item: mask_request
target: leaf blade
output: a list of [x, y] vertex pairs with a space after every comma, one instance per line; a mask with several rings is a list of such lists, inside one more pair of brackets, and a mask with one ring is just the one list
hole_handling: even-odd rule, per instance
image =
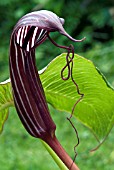
[[10, 80], [7, 80], [7, 81], [0, 83], [0, 133], [2, 133], [3, 128], [4, 124], [8, 117], [9, 108], [8, 110], [8, 108], [13, 105], [12, 93], [11, 92]]
[[[94, 134], [99, 142], [100, 143], [102, 143], [112, 128], [113, 127], [114, 119], [114, 107], [113, 103], [114, 99], [114, 91], [111, 87], [106, 81], [104, 77], [95, 67], [92, 62], [84, 58], [77, 55], [75, 55], [74, 63], [73, 76], [80, 89], [80, 93], [84, 93], [84, 97], [82, 101], [76, 106], [74, 114], [77, 119], [90, 129], [91, 129]], [[65, 58], [66, 54], [62, 54], [55, 59], [49, 64], [47, 68], [41, 76], [42, 83], [46, 94], [47, 102], [49, 102], [54, 107], [59, 110], [64, 111], [71, 113], [72, 108], [76, 101], [78, 100], [79, 96], [76, 91], [75, 87], [72, 82], [71, 80], [65, 81], [62, 80], [60, 76], [60, 71], [65, 65]], [[65, 74], [67, 75], [67, 70]]]

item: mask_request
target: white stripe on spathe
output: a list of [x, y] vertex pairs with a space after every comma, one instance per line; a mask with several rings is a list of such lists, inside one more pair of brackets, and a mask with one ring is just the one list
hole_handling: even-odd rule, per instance
[[[14, 73], [12, 67], [12, 63], [10, 61], [12, 74], [13, 77], [15, 86], [20, 99], [22, 105], [26, 113], [27, 113], [27, 111], [24, 105], [21, 97], [17, 86], [17, 82], [16, 84]], [[34, 127], [38, 133], [40, 135], [39, 131], [37, 131], [37, 128], [34, 124], [34, 123], [30, 117], [29, 114], [26, 114], [31, 123]], [[27, 128], [29, 126], [27, 122], [26, 126], [27, 124]], [[23, 116], [22, 114], [21, 116]]]
[[[36, 126], [30, 117], [28, 113], [27, 115], [27, 111], [24, 105], [21, 97], [19, 92], [17, 83], [16, 82], [15, 75], [13, 74], [14, 72], [11, 61], [10, 60], [11, 65], [12, 75], [14, 80], [15, 86], [16, 88], [20, 99], [23, 107], [25, 111], [27, 116], [33, 125], [39, 135], [40, 135], [38, 128]], [[17, 59], [18, 54], [17, 53], [17, 48], [15, 43], [14, 42], [15, 50], [16, 53], [15, 54]], [[25, 93], [27, 98], [29, 97], [27, 95], [25, 89], [23, 89]], [[28, 100], [30, 107], [31, 107], [30, 103]], [[43, 130], [44, 131], [41, 127], [41, 132]], [[21, 82], [23, 84], [22, 79]], [[33, 112], [33, 111], [31, 108], [32, 112]], [[36, 120], [35, 118], [36, 122], [38, 121]], [[33, 115], [34, 117], [34, 112]], [[39, 127], [39, 125], [37, 122], [38, 125]], [[18, 67], [18, 63], [17, 66]], [[18, 70], [19, 70], [20, 69], [18, 69]], [[19, 74], [20, 74], [20, 73], [19, 72]], [[24, 85], [22, 85], [22, 86], [23, 86]]]
[[[18, 95], [19, 98], [23, 107], [24, 111], [27, 113], [27, 111], [24, 105], [21, 97], [19, 92], [15, 78], [14, 73], [12, 68], [12, 64], [10, 61], [11, 70], [14, 82], [14, 84], [16, 88]], [[34, 127], [36, 130], [34, 123], [30, 117], [29, 115], [30, 114], [26, 114], [31, 123]], [[27, 123], [26, 124], [26, 125], [29, 129], [29, 124]], [[23, 115], [21, 111], [20, 113], [23, 118]], [[14, 92], [13, 94], [16, 100], [15, 94]], [[18, 105], [18, 109], [21, 110], [19, 107]], [[23, 120], [24, 122], [26, 121], [24, 120]], [[40, 135], [40, 134], [38, 131], [39, 135]], [[16, 104], [18, 103], [17, 101]]]
[[[32, 54], [30, 58], [32, 66], [32, 67], [34, 71], [35, 78], [37, 83], [37, 85], [40, 90], [41, 91], [41, 88], [39, 86], [35, 72], [34, 67], [34, 66], [32, 58]], [[41, 98], [42, 101], [43, 99], [42, 105], [43, 103], [43, 108], [45, 109], [45, 113], [47, 111], [44, 104], [45, 102], [45, 100], [43, 96], [42, 95], [42, 99], [40, 96], [38, 92], [37, 91], [37, 86], [36, 88], [35, 83], [34, 85], [36, 90], [37, 95]], [[41, 92], [41, 93], [42, 93], [43, 92]]]
[[[16, 54], [16, 64], [19, 77], [20, 81], [24, 91], [26, 98], [28, 102], [28, 104], [31, 110], [31, 112], [37, 125], [38, 125], [42, 132], [42, 129], [44, 131], [38, 122], [34, 114], [34, 112], [32, 108], [32, 105], [31, 105], [27, 91], [25, 89], [23, 81], [21, 77], [21, 76], [18, 64], [18, 58]], [[20, 49], [21, 53], [22, 60], [23, 62], [24, 58], [22, 49]], [[37, 111], [38, 111], [37, 107], [35, 104]], [[16, 45], [16, 44], [15, 43], [15, 45]], [[20, 56], [19, 55], [19, 57], [20, 57]]]
[[[15, 96], [15, 93], [14, 95], [13, 93], [15, 102], [20, 114], [21, 114], [21, 116], [24, 122], [28, 128], [30, 132], [32, 135], [37, 137], [33, 130], [32, 129], [27, 122], [18, 104], [17, 100]], [[39, 134], [40, 134], [40, 133], [39, 132]]]
[[[30, 69], [29, 69], [31, 80], [32, 78], [32, 82], [33, 84], [35, 89], [39, 99], [40, 99], [39, 103], [40, 105], [40, 101], [44, 100], [44, 102], [42, 102], [43, 109], [42, 107], [43, 110], [44, 108], [46, 113], [47, 111], [45, 108], [45, 104], [44, 106], [45, 101], [43, 96], [43, 94], [41, 98], [41, 96], [38, 92], [39, 89], [41, 92], [42, 93], [41, 89], [37, 81], [37, 79], [35, 72], [33, 71], [35, 73], [32, 73]], [[38, 86], [35, 85], [32, 74], [34, 74], [35, 76], [36, 81]], [[31, 64], [34, 71], [34, 69], [32, 61], [32, 56], [30, 56]], [[27, 61], [29, 67], [29, 63], [30, 64], [28, 60]]]
[[[28, 57], [27, 59], [28, 70], [30, 74], [30, 77], [34, 86], [36, 90], [36, 92], [41, 102], [42, 100], [42, 99], [38, 92], [39, 87], [38, 90], [35, 85], [34, 81], [30, 67], [30, 62], [28, 61]], [[41, 123], [45, 123], [42, 121], [42, 118], [40, 114], [39, 115], [39, 116], [41, 120], [39, 120], [43, 122]], [[30, 51], [30, 58], [32, 62], [32, 56]], [[38, 107], [36, 107], [38, 114], [40, 111], [38, 109]], [[33, 71], [35, 75], [36, 75], [34, 71], [34, 67], [33, 66]], [[42, 109], [44, 109], [43, 107]], [[31, 64], [32, 64], [32, 63], [31, 62]], [[46, 109], [46, 111], [47, 111], [47, 110]], [[43, 129], [42, 128], [42, 130], [43, 130]]]
[[20, 40], [19, 42], [20, 38], [20, 35], [21, 29], [20, 27], [17, 33], [17, 43], [20, 44]]
[[29, 40], [27, 44], [27, 49], [26, 49], [29, 53], [30, 42]]
[[44, 29], [41, 29], [41, 31], [37, 39], [37, 42], [39, 40], [41, 36]]
[[35, 39], [38, 29], [38, 27], [36, 27], [33, 34], [32, 40], [31, 49], [35, 44]]
[[41, 30], [41, 32], [37, 39], [36, 38], [36, 42], [34, 43], [39, 43], [45, 36], [47, 32], [46, 30]]
[[25, 28], [24, 39], [26, 37], [28, 28], [30, 26], [25, 26]]
[[23, 43], [24, 31], [25, 27], [22, 27], [21, 35], [20, 42], [20, 43], [21, 48]]

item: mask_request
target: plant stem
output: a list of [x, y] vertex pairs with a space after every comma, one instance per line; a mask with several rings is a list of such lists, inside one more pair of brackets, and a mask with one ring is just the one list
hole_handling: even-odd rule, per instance
[[54, 160], [58, 166], [61, 170], [68, 170], [68, 169], [64, 163], [62, 161], [52, 149], [49, 145], [42, 140], [41, 141], [42, 143], [51, 156]]
[[78, 166], [76, 165], [67, 153], [63, 148], [57, 139], [55, 135], [53, 138], [50, 136], [48, 136], [45, 140], [45, 141], [53, 150], [61, 160], [66, 166], [69, 170], [79, 170]]

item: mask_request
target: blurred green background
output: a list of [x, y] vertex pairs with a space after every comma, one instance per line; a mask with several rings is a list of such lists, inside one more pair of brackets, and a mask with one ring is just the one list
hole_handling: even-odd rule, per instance
[[[73, 43], [65, 37], [57, 33], [52, 33], [51, 35], [56, 42], [63, 45], [69, 45], [71, 42], [75, 47], [75, 53], [83, 56], [93, 61], [96, 66], [101, 70], [108, 80], [114, 88], [114, 18], [114, 0], [69, 0], [8, 0], [4, 0], [0, 2], [0, 70], [0, 81], [6, 80], [9, 76], [9, 69], [8, 65], [9, 55], [9, 48], [10, 36], [13, 28], [16, 23], [20, 17], [27, 13], [35, 10], [39, 10], [44, 9], [51, 10], [59, 16], [65, 18], [65, 23], [64, 27], [67, 32], [72, 36], [77, 39], [79, 39], [86, 36], [86, 40], [82, 43]], [[4, 127], [4, 131], [0, 137], [0, 170], [47, 170], [45, 169], [53, 170], [57, 170], [59, 169], [41, 143], [39, 139], [36, 139], [28, 135], [28, 134], [23, 127], [15, 111], [15, 109], [11, 108], [9, 117]], [[114, 128], [111, 132], [105, 142], [98, 150], [94, 152], [90, 152], [97, 144], [96, 140], [89, 130], [82, 125], [78, 121], [74, 120], [74, 123], [77, 128], [79, 134], [80, 140], [80, 144], [78, 148], [77, 147], [78, 155], [76, 161], [79, 166], [81, 170], [114, 170]], [[69, 123], [66, 119], [67, 114], [55, 110], [49, 105], [51, 112], [52, 116], [57, 125], [57, 129], [56, 134], [62, 144], [73, 159], [74, 153], [73, 148], [76, 143], [76, 139], [75, 134]], [[39, 70], [47, 64], [55, 57], [64, 51], [55, 47], [48, 40], [36, 50], [37, 65]]]

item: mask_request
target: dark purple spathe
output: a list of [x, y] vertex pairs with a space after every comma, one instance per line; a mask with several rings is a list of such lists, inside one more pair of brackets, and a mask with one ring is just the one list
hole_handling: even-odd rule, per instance
[[[66, 33], [63, 27], [64, 22], [64, 18], [60, 18], [52, 12], [44, 10], [40, 11], [32, 12], [22, 17], [17, 23], [12, 33], [10, 43], [10, 74], [14, 100], [17, 111], [20, 118], [23, 124], [26, 129], [32, 136], [42, 138], [42, 139], [46, 136], [50, 135], [51, 137], [55, 135], [54, 134], [56, 127], [50, 115], [46, 101], [45, 95], [37, 70], [35, 62], [35, 48], [45, 41], [48, 37], [52, 42], [52, 43], [61, 48], [65, 48], [70, 52], [74, 53], [72, 46], [68, 47], [58, 45], [50, 38], [49, 33], [57, 31], [66, 36], [73, 41], [77, 42], [78, 41], [82, 41], [85, 39], [77, 40], [73, 39], [71, 36]], [[69, 62], [67, 57], [67, 64], [69, 68]]]

